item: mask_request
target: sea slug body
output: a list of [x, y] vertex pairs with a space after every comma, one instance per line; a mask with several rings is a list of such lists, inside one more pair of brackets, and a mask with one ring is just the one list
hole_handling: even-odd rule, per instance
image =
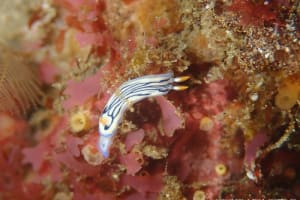
[[99, 133], [100, 135], [98, 144], [100, 150], [106, 159], [109, 155], [109, 148], [111, 144], [114, 135], [122, 118], [124, 113], [129, 106], [133, 104], [146, 98], [151, 97], [163, 95], [167, 94], [171, 90], [184, 90], [188, 88], [188, 86], [178, 85], [172, 85], [175, 83], [186, 81], [190, 76], [174, 77], [172, 71], [164, 74], [150, 75], [143, 76], [135, 79], [130, 80], [122, 84], [109, 99], [99, 119]]

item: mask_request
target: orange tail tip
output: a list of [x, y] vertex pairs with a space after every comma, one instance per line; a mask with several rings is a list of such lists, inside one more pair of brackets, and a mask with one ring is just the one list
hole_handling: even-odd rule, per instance
[[173, 90], [180, 91], [188, 89], [188, 86], [182, 85], [180, 86], [173, 86]]
[[180, 82], [183, 82], [191, 78], [189, 77], [191, 76], [182, 76], [174, 78], [174, 82], [178, 82], [176, 83]]

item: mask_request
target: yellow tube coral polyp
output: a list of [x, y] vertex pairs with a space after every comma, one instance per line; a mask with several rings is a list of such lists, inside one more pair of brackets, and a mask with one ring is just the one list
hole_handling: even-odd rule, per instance
[[200, 130], [208, 132], [213, 128], [214, 124], [213, 120], [209, 117], [205, 117], [207, 116], [203, 117], [200, 121], [200, 127], [199, 125]]
[[193, 196], [193, 200], [205, 200], [206, 198], [205, 192], [202, 190], [199, 190], [195, 191], [195, 192]]
[[218, 176], [224, 176], [227, 172], [227, 168], [224, 164], [220, 163], [221, 164], [217, 164], [215, 167], [215, 172], [216, 172]]
[[70, 121], [70, 125], [72, 132], [76, 133], [80, 132], [89, 128], [90, 122], [89, 118], [87, 114], [81, 111], [74, 113], [71, 116]]

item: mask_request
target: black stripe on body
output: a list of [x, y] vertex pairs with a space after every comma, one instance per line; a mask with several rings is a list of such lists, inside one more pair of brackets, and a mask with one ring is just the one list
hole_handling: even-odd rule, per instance
[[[143, 84], [145, 85], [149, 85], [147, 86], [140, 87], [136, 90], [130, 90], [126, 91], [127, 96], [120, 95], [120, 97], [115, 96], [114, 103], [105, 108], [103, 114], [106, 113], [111, 119], [111, 120], [110, 124], [104, 126], [104, 130], [108, 130], [113, 123], [114, 123], [116, 116], [121, 115], [124, 113], [120, 113], [125, 111], [128, 104], [132, 104], [143, 99], [148, 97], [161, 95], [165, 94], [171, 89], [172, 85], [172, 84], [169, 83], [164, 85], [159, 85], [159, 87], [156, 85]], [[143, 97], [133, 101], [129, 99], [131, 99], [135, 97]], [[158, 92], [157, 94], [153, 95], [154, 92]]]

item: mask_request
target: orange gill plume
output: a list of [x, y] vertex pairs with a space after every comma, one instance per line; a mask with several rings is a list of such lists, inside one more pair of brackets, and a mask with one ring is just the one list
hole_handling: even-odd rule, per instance
[[30, 107], [38, 104], [40, 96], [43, 94], [39, 86], [39, 83], [30, 63], [26, 60], [24, 55], [13, 51], [9, 48], [1, 44], [0, 45], [0, 102], [0, 112], [9, 112], [15, 114], [24, 114]]

